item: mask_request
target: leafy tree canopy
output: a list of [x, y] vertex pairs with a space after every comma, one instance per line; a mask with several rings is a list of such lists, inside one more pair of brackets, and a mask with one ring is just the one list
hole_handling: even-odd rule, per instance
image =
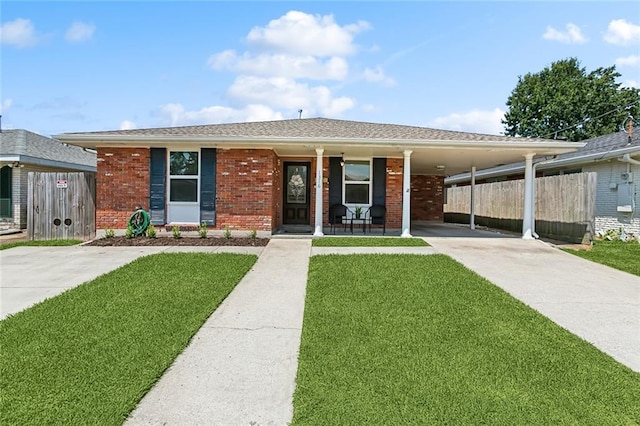
[[507, 104], [508, 109], [502, 122], [506, 135], [527, 137], [556, 138], [578, 141], [618, 131], [630, 114], [638, 120], [640, 111], [640, 89], [623, 87], [615, 81], [620, 75], [613, 66], [608, 68], [599, 68], [587, 74], [585, 68], [580, 68], [580, 63], [575, 57], [555, 62], [538, 73], [518, 77], [518, 82], [508, 99]]

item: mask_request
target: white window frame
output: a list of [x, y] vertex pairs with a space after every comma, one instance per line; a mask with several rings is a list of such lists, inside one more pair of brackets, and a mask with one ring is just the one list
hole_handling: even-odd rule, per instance
[[[184, 205], [186, 206], [199, 205], [200, 201], [200, 191], [201, 169], [201, 152], [200, 148], [194, 148], [185, 147], [187, 148], [173, 149], [169, 149], [166, 161], [167, 179], [166, 191], [167, 203], [173, 205]], [[180, 153], [183, 152], [198, 152], [198, 175], [171, 175], [171, 153]], [[196, 201], [171, 201], [171, 179], [197, 179]]]
[[[373, 180], [373, 163], [372, 158], [345, 158], [345, 163], [342, 169], [342, 203], [353, 211], [356, 206], [361, 206], [365, 212], [372, 204]], [[347, 184], [346, 177], [346, 165], [350, 162], [369, 162], [369, 181], [350, 181]], [[369, 202], [365, 204], [355, 203], [347, 203], [346, 198], [346, 185], [351, 184], [369, 184], [368, 198]]]

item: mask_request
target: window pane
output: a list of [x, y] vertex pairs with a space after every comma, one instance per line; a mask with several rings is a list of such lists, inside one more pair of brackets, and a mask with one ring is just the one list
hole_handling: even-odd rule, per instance
[[181, 202], [197, 202], [197, 179], [170, 179], [170, 201]]
[[370, 167], [368, 161], [345, 161], [345, 181], [370, 181]]
[[292, 204], [306, 204], [307, 188], [307, 173], [306, 166], [302, 165], [289, 165], [287, 168], [287, 203]]
[[198, 152], [170, 152], [170, 175], [198, 175]]
[[345, 203], [350, 204], [369, 204], [369, 184], [345, 184]]

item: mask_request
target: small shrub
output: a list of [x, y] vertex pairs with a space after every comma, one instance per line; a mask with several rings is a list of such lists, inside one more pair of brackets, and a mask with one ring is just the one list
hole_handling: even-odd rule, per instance
[[225, 225], [225, 229], [223, 234], [224, 238], [229, 239], [231, 238], [231, 232], [229, 226], [230, 225]]
[[107, 228], [104, 230], [105, 234], [105, 238], [113, 238], [115, 235], [115, 231], [111, 228]]
[[206, 223], [203, 221], [198, 229], [198, 232], [200, 236], [200, 238], [207, 238], [207, 233], [208, 231]]
[[180, 228], [178, 226], [174, 225], [172, 228], [172, 234], [174, 239], [179, 239], [182, 237], [181, 234]]
[[125, 237], [129, 239], [134, 237], [134, 230], [132, 225], [130, 224], [129, 223], [125, 232]]
[[149, 225], [146, 232], [148, 238], [156, 238], [157, 236], [157, 234], [154, 225]]
[[600, 231], [597, 233], [597, 237], [602, 240], [614, 241], [631, 242], [637, 241], [640, 242], [640, 234], [636, 234], [627, 231], [621, 227], [617, 229], [609, 229], [604, 231]]
[[257, 237], [257, 231], [254, 227], [252, 230], [248, 232], [248, 237], [251, 239], [256, 239]]

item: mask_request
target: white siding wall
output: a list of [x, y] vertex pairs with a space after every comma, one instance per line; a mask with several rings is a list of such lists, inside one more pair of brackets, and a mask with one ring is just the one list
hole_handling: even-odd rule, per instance
[[[636, 234], [640, 234], [640, 166], [626, 163], [614, 159], [610, 161], [595, 163], [583, 166], [583, 172], [597, 172], [596, 212], [595, 224], [596, 232], [622, 228], [629, 232]], [[621, 174], [629, 170], [634, 174], [633, 181], [634, 197], [635, 207], [633, 213], [625, 213], [617, 212], [617, 188], [610, 188], [616, 184], [622, 183]]]

